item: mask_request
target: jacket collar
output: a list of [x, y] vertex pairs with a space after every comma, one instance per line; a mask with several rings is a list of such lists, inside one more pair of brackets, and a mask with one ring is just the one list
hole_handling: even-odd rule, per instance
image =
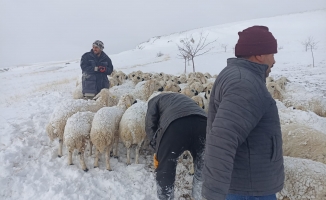
[[266, 72], [268, 68], [268, 65], [264, 64], [261, 64], [249, 61], [249, 60], [241, 58], [231, 58], [227, 59], [227, 64], [228, 66], [235, 65], [238, 67], [243, 67], [257, 74], [258, 75], [266, 82]]

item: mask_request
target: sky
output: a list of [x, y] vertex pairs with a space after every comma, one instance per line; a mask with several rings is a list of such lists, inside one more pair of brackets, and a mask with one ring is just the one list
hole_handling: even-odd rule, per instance
[[105, 46], [104, 51], [108, 54], [114, 54], [131, 49], [152, 37], [209, 26], [238, 21], [259, 18], [326, 8], [326, 0], [284, 0], [263, 1], [255, 0], [237, 1], [233, 0], [227, 1], [211, 1], [207, 0], [197, 1], [193, 0], [163, 1], [149, 0], [127, 1], [100, 0], [96, 1], [62, 0], [32, 0], [28, 1], [22, 0], [11, 1], [7, 0], [0, 0], [0, 68], [42, 62], [66, 60], [80, 58], [82, 54], [90, 50], [93, 42], [98, 39], [103, 41]]

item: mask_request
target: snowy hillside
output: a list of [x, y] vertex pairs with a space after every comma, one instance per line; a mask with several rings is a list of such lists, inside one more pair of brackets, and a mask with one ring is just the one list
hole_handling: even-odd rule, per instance
[[[86, 156], [86, 163], [90, 170], [86, 173], [81, 170], [76, 155], [73, 158], [75, 165], [67, 165], [67, 159], [66, 148], [62, 158], [57, 158], [57, 151], [58, 141], [51, 143], [45, 131], [45, 127], [54, 108], [65, 99], [70, 99], [77, 79], [81, 73], [78, 60], [68, 60], [70, 61], [42, 63], [27, 66], [15, 67], [0, 69], [0, 97], [0, 199], [132, 199], [136, 200], [145, 199], [156, 199], [156, 185], [152, 167], [152, 155], [140, 156], [140, 164], [125, 165], [126, 159], [126, 149], [120, 144], [120, 160], [114, 158], [110, 160], [113, 172], [105, 171], [105, 158], [101, 157], [99, 168], [93, 169], [93, 157]], [[212, 45], [213, 49], [208, 53], [195, 58], [196, 71], [218, 74], [226, 65], [226, 59], [234, 56], [233, 48], [238, 38], [238, 32], [250, 26], [257, 25], [263, 25], [268, 26], [278, 42], [279, 52], [275, 55], [276, 62], [270, 75], [275, 78], [285, 76], [291, 81], [286, 87], [289, 98], [294, 102], [306, 102], [315, 97], [322, 97], [326, 102], [326, 9], [318, 11], [251, 20], [198, 29], [149, 39], [149, 41], [139, 44], [135, 49], [110, 56], [116, 69], [128, 73], [138, 70], [145, 72], [161, 72], [178, 75], [184, 72], [184, 65], [182, 60], [177, 57], [178, 51], [177, 46], [183, 38], [192, 36], [196, 41], [200, 33], [208, 36], [207, 42], [217, 40]], [[318, 116], [314, 113], [287, 108], [279, 102], [279, 108], [281, 121], [304, 123], [326, 134], [326, 118]], [[176, 192], [176, 198], [184, 197], [190, 194], [191, 176], [186, 173], [182, 165], [178, 169], [179, 174], [185, 174], [184, 178], [178, 180]], [[319, 43], [314, 51], [315, 67], [312, 66], [312, 59], [311, 52], [306, 52], [302, 42], [311, 36]], [[188, 65], [187, 72], [192, 72], [192, 66]], [[220, 45], [227, 45], [226, 53]], [[132, 162], [134, 157], [134, 151], [132, 151]], [[164, 54], [158, 57], [158, 53]], [[89, 51], [90, 49], [80, 51]]]

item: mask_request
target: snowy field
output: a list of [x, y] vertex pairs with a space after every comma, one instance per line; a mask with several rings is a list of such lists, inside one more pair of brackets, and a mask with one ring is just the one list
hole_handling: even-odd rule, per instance
[[[123, 145], [119, 145], [120, 159], [112, 158], [110, 161], [113, 172], [105, 170], [105, 158], [101, 156], [99, 168], [93, 168], [93, 157], [85, 156], [86, 164], [90, 170], [86, 172], [81, 170], [76, 154], [72, 157], [75, 165], [67, 165], [67, 152], [65, 147], [63, 157], [57, 158], [58, 140], [51, 143], [45, 130], [46, 125], [53, 110], [58, 104], [66, 99], [71, 99], [77, 79], [81, 73], [78, 60], [66, 60], [68, 61], [42, 63], [24, 66], [0, 69], [1, 92], [0, 107], [0, 199], [130, 199], [137, 200], [144, 199], [149, 200], [156, 199], [156, 185], [152, 165], [152, 155], [140, 156], [140, 164], [126, 165], [126, 151]], [[310, 12], [244, 21], [204, 28], [152, 38], [147, 42], [140, 44], [135, 49], [110, 56], [116, 69], [128, 73], [138, 70], [145, 72], [161, 72], [178, 75], [184, 72], [183, 60], [177, 58], [177, 46], [183, 38], [192, 36], [196, 40], [201, 32], [208, 37], [208, 41], [218, 40], [213, 43], [214, 49], [207, 54], [195, 58], [196, 71], [218, 74], [226, 65], [226, 59], [234, 56], [233, 48], [238, 38], [237, 32], [253, 25], [263, 25], [268, 26], [278, 42], [279, 52], [275, 55], [276, 62], [270, 75], [275, 78], [285, 76], [291, 81], [286, 87], [286, 94], [291, 101], [298, 104], [305, 104], [313, 98], [319, 97], [326, 101], [326, 10]], [[285, 123], [293, 122], [305, 124], [326, 134], [326, 118], [319, 116], [312, 112], [308, 112], [285, 107], [282, 103], [278, 102], [281, 121]], [[191, 189], [192, 177], [187, 174], [186, 166], [179, 164], [178, 169], [176, 188], [176, 199], [188, 199]], [[311, 52], [307, 51], [301, 43], [310, 36], [319, 42], [317, 47], [314, 51], [315, 65], [313, 68]], [[187, 72], [191, 72], [193, 66], [187, 66]], [[220, 46], [227, 45], [226, 51]], [[132, 151], [132, 163], [134, 156], [134, 151]], [[164, 55], [158, 57], [159, 52]]]

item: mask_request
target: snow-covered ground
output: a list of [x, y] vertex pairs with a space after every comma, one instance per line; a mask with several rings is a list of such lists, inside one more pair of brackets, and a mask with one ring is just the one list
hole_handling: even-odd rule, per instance
[[[105, 158], [101, 157], [99, 168], [92, 168], [93, 162], [93, 157], [86, 156], [86, 164], [90, 170], [86, 173], [81, 171], [77, 156], [72, 157], [75, 165], [67, 165], [67, 157], [66, 148], [62, 158], [57, 157], [58, 142], [51, 143], [45, 131], [45, 127], [54, 108], [61, 102], [72, 97], [77, 77], [81, 74], [78, 60], [69, 60], [61, 62], [40, 63], [33, 65], [0, 69], [0, 97], [0, 199], [150, 199], [156, 199], [156, 185], [152, 167], [152, 155], [140, 156], [140, 164], [125, 165], [126, 159], [126, 151], [122, 145], [119, 146], [120, 156], [119, 160], [114, 158], [110, 160], [113, 171], [105, 171]], [[271, 76], [275, 78], [285, 76], [291, 81], [286, 87], [286, 91], [293, 101], [306, 103], [314, 97], [326, 98], [326, 9], [318, 11], [258, 19], [204, 28], [153, 38], [132, 50], [110, 56], [116, 69], [128, 73], [138, 70], [146, 72], [163, 72], [178, 75], [184, 72], [183, 60], [177, 58], [177, 43], [183, 38], [193, 36], [195, 42], [201, 32], [208, 37], [208, 41], [218, 40], [211, 45], [215, 48], [207, 54], [195, 58], [196, 70], [213, 74], [217, 74], [225, 67], [227, 58], [234, 56], [233, 48], [238, 38], [237, 32], [253, 25], [266, 25], [277, 39], [280, 51], [276, 55], [276, 63], [272, 69]], [[314, 113], [286, 108], [282, 103], [278, 101], [281, 121], [302, 123], [317, 129], [326, 134], [326, 118], [320, 117]], [[186, 167], [181, 164], [178, 168], [176, 198], [186, 198], [190, 193], [192, 177], [186, 173]], [[318, 48], [314, 50], [315, 67], [312, 66], [312, 59], [311, 52], [306, 52], [301, 43], [311, 35], [318, 43]], [[227, 45], [226, 53], [220, 45]], [[192, 71], [192, 66], [187, 66], [187, 72]], [[163, 55], [158, 57], [160, 51]], [[135, 156], [132, 150], [132, 158]]]

